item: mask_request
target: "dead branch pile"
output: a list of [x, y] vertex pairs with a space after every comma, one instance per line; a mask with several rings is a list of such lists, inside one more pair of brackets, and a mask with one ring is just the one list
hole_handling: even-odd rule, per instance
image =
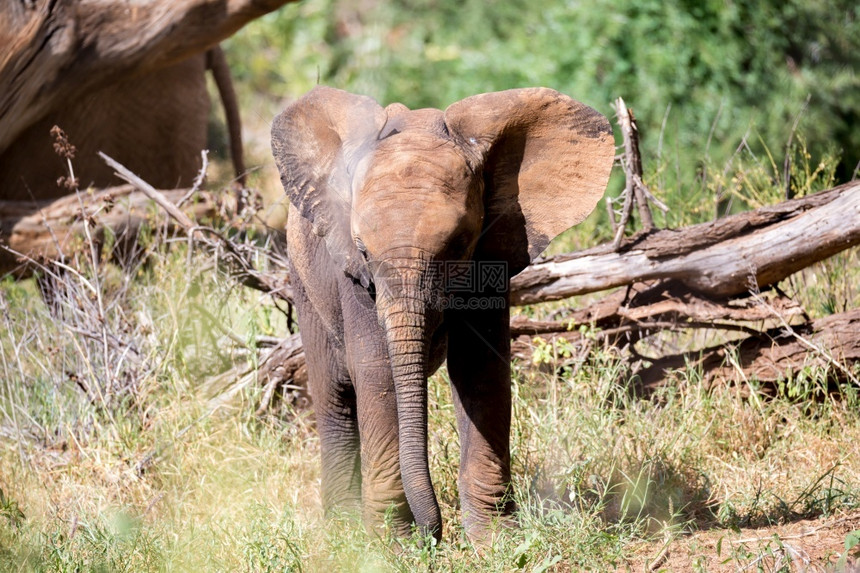
[[[576, 366], [596, 347], [607, 345], [627, 348], [629, 352], [629, 373], [636, 379], [635, 390], [646, 393], [671, 380], [671, 372], [688, 367], [699, 368], [706, 382], [727, 381], [738, 383], [754, 379], [769, 386], [813, 367], [827, 369], [831, 380], [859, 382], [851, 366], [860, 362], [860, 308], [812, 321], [798, 304], [776, 289], [766, 295], [754, 292], [742, 297], [719, 301], [689, 291], [679, 282], [634, 283], [585, 308], [571, 311], [557, 321], [535, 321], [521, 316], [511, 319], [512, 354], [522, 361], [531, 362], [536, 346], [548, 343], [567, 352], [555, 367]], [[656, 335], [694, 331], [721, 332], [720, 343], [678, 352], [661, 352], [656, 356], [643, 356], [635, 346], [638, 341], [649, 339], [648, 348], [660, 350]]]
[[204, 396], [211, 396], [210, 407], [214, 409], [229, 404], [241, 392], [254, 387], [262, 387], [262, 393], [257, 410], [258, 415], [264, 413], [277, 397], [298, 409], [307, 408], [310, 404], [310, 398], [307, 392], [307, 367], [300, 335], [296, 333], [290, 335], [271, 346], [262, 349], [258, 357], [256, 367], [251, 360], [238, 363], [231, 369], [206, 381], [201, 390]]
[[727, 381], [739, 383], [751, 380], [764, 384], [763, 389], [770, 392], [779, 381], [797, 377], [812, 369], [822, 369], [829, 371], [828, 378], [851, 381], [857, 386], [858, 379], [851, 367], [860, 361], [860, 308], [791, 326], [784, 324], [728, 345], [723, 344], [711, 346], [694, 352], [685, 352], [663, 356], [655, 360], [648, 366], [638, 370], [637, 390], [646, 394], [664, 383], [671, 372], [689, 367], [701, 369], [706, 382]]
[[[239, 282], [248, 287], [265, 292], [275, 298], [291, 303], [291, 291], [289, 286], [286, 259], [277, 252], [269, 250], [263, 251], [253, 245], [232, 241], [211, 227], [199, 225], [170, 201], [165, 194], [157, 190], [110, 157], [100, 152], [105, 162], [114, 169], [120, 178], [127, 181], [168, 213], [173, 220], [200, 246], [212, 253], [217, 253], [221, 266]], [[259, 269], [260, 261], [265, 261], [264, 270]]]

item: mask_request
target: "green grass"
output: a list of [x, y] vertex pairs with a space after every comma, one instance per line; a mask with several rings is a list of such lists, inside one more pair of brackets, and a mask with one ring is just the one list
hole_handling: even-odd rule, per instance
[[[543, 351], [541, 367], [521, 363], [514, 368], [513, 486], [521, 528], [499, 533], [495, 545], [479, 552], [465, 541], [457, 510], [458, 439], [445, 369], [430, 380], [430, 446], [432, 471], [446, 526], [443, 544], [370, 538], [351, 518], [325, 522], [319, 502], [318, 440], [306, 413], [277, 410], [261, 417], [253, 415], [260, 388], [250, 388], [229, 405], [213, 411], [201, 390], [204, 380], [246, 358], [198, 308], [207, 308], [219, 324], [244, 339], [283, 332], [284, 318], [269, 303], [212, 272], [205, 257], [187, 253], [183, 243], [166, 250], [153, 243], [150, 260], [125, 271], [111, 264], [80, 259], [81, 277], [65, 274], [66, 293], [57, 316], [49, 314], [32, 281], [0, 283], [0, 355], [4, 381], [0, 396], [0, 569], [65, 571], [220, 570], [275, 571], [378, 570], [528, 571], [624, 568], [650, 542], [681, 538], [694, 531], [759, 526], [830, 516], [860, 507], [860, 398], [848, 386], [822, 402], [799, 382], [795, 392], [768, 399], [756, 387], [704, 386], [695, 368], [678, 373], [675, 382], [647, 401], [631, 396], [619, 352], [601, 348], [577, 362], [557, 352]], [[732, 553], [737, 563], [751, 563], [763, 553]], [[847, 266], [856, 266], [856, 252], [845, 255]], [[820, 373], [808, 372], [806, 380], [814, 384]], [[104, 347], [104, 335], [118, 343]], [[139, 358], [130, 361], [129, 345]], [[838, 263], [830, 271], [844, 275]]]

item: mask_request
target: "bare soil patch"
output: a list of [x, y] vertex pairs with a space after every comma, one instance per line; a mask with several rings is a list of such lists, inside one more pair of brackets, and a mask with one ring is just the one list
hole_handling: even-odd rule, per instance
[[[644, 543], [633, 551], [630, 557], [619, 567], [618, 571], [785, 571], [822, 572], [838, 571], [837, 562], [845, 550], [845, 540], [849, 533], [860, 529], [860, 509], [842, 514], [818, 519], [804, 520], [767, 527], [734, 530], [728, 529], [714, 529], [701, 531], [665, 542], [660, 541]], [[855, 547], [849, 555], [844, 572], [860, 572], [860, 548]]]

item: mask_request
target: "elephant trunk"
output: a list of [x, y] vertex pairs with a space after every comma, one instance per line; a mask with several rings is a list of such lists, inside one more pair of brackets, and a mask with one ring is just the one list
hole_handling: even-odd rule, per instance
[[399, 457], [403, 484], [408, 503], [422, 534], [430, 534], [441, 540], [442, 527], [440, 510], [430, 478], [427, 441], [428, 436], [427, 381], [428, 339], [426, 333], [426, 298], [419, 287], [420, 271], [413, 268], [396, 271], [395, 285], [389, 282], [389, 289], [379, 307], [379, 314], [386, 332], [394, 383], [398, 417]]

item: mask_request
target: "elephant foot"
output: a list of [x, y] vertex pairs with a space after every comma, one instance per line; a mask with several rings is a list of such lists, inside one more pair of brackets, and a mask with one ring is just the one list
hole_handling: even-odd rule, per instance
[[495, 505], [489, 510], [485, 507], [481, 508], [464, 504], [462, 512], [463, 518], [463, 526], [467, 537], [471, 543], [477, 547], [488, 547], [492, 545], [497, 535], [506, 530], [518, 528], [519, 524], [515, 517], [516, 506], [513, 500], [507, 499]]
[[513, 516], [507, 515], [500, 515], [488, 521], [482, 521], [474, 520], [470, 522], [464, 522], [464, 528], [468, 539], [477, 549], [491, 547], [494, 543], [497, 537], [505, 531], [518, 528], [519, 524]]
[[361, 509], [359, 504], [351, 500], [348, 502], [341, 502], [336, 504], [328, 505], [324, 508], [324, 515], [326, 520], [340, 522], [353, 523], [358, 524], [361, 520]]
[[360, 492], [355, 492], [356, 488], [351, 483], [344, 486], [341, 484], [324, 484], [327, 486], [322, 497], [324, 513], [327, 518], [336, 518], [350, 516], [357, 518], [361, 516], [361, 501]]
[[414, 525], [414, 518], [404, 496], [403, 500], [376, 503], [370, 502], [365, 504], [363, 512], [363, 522], [368, 533], [383, 538], [406, 538], [411, 535]]

